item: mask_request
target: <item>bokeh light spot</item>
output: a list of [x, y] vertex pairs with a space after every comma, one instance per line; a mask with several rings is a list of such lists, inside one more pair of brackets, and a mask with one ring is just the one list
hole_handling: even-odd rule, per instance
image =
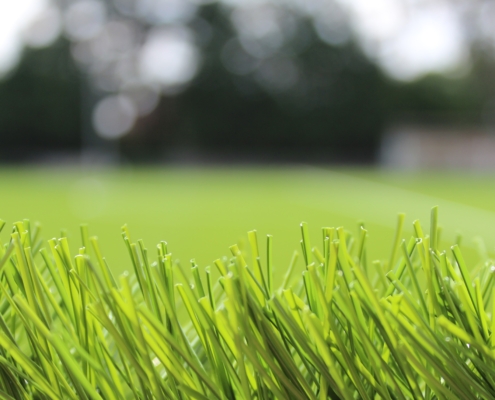
[[77, 41], [90, 39], [98, 35], [105, 25], [106, 17], [106, 10], [105, 6], [102, 2], [95, 0], [80, 0], [68, 6], [65, 15], [65, 30], [70, 39], [77, 40]]
[[195, 76], [198, 70], [200, 58], [198, 49], [193, 42], [191, 33], [185, 27], [172, 27], [170, 28], [157, 29], [150, 32], [142, 49], [140, 60], [140, 70], [143, 80], [152, 84], [158, 84], [163, 88], [164, 92], [174, 92], [182, 85], [186, 84]]
[[58, 8], [51, 6], [42, 11], [28, 26], [25, 30], [23, 36], [24, 42], [31, 47], [36, 48], [42, 48], [50, 45], [59, 37], [61, 30], [61, 14]]
[[128, 133], [133, 126], [137, 116], [137, 112], [133, 103], [127, 96], [121, 95], [114, 95], [112, 96], [108, 96], [99, 101], [94, 110], [93, 115], [93, 124], [96, 131], [100, 136], [106, 139], [117, 139]]

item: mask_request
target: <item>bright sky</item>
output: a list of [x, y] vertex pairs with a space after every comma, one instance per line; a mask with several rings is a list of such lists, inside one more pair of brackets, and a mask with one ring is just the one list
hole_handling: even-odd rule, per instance
[[22, 33], [29, 25], [42, 11], [48, 7], [48, 0], [17, 0], [13, 1], [0, 1], [0, 77], [9, 71], [17, 63], [24, 44], [22, 37]]
[[349, 8], [353, 27], [366, 53], [379, 62], [388, 74], [397, 79], [404, 80], [413, 79], [427, 72], [445, 72], [467, 64], [469, 60], [469, 48], [459, 16], [450, 2], [440, 1], [423, 2], [415, 6], [406, 1], [388, 0], [339, 0], [345, 7]]
[[[407, 0], [334, 0], [348, 12], [354, 32], [365, 52], [371, 57], [377, 60], [388, 74], [400, 80], [410, 80], [430, 71], [444, 72], [469, 62], [468, 48], [458, 15], [448, 2], [412, 2]], [[2, 0], [0, 4], [0, 77], [16, 65], [25, 42], [25, 31], [41, 13], [45, 9], [50, 6], [50, 0], [18, 0], [12, 1]], [[315, 18], [324, 18], [326, 8], [332, 3], [328, 0], [313, 0], [310, 8], [301, 0], [286, 0], [306, 8], [308, 13], [314, 13]], [[227, 3], [233, 4], [253, 5], [255, 0], [222, 0]], [[148, 0], [142, 4], [150, 4], [154, 1]]]

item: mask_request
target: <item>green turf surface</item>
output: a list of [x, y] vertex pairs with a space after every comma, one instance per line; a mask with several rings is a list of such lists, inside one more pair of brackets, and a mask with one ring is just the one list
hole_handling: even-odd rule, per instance
[[[10, 223], [26, 218], [43, 223], [42, 237], [47, 238], [58, 236], [62, 227], [68, 229], [72, 244], [78, 239], [80, 222], [89, 223], [90, 234], [99, 236], [102, 249], [111, 267], [116, 271], [131, 269], [120, 233], [120, 227], [126, 222], [134, 239], [143, 238], [152, 255], [158, 240], [166, 240], [174, 256], [186, 264], [194, 257], [200, 266], [207, 265], [220, 256], [229, 254], [228, 246], [245, 239], [247, 230], [257, 229], [260, 239], [268, 233], [274, 236], [274, 265], [284, 271], [295, 249], [299, 250], [299, 222], [309, 222], [313, 243], [320, 245], [321, 226], [344, 226], [355, 233], [358, 219], [364, 220], [369, 231], [370, 258], [388, 258], [397, 212], [406, 212], [406, 228], [411, 233], [412, 221], [419, 218], [426, 232], [429, 225], [429, 209], [435, 205], [440, 205], [440, 222], [444, 230], [443, 240], [453, 241], [457, 228], [466, 236], [462, 244], [472, 256], [475, 246], [472, 238], [478, 235], [484, 238], [489, 250], [495, 249], [495, 180], [493, 176], [446, 173], [400, 173], [351, 169], [328, 169], [308, 167], [265, 169], [264, 168], [229, 168], [183, 169], [171, 168], [107, 170], [64, 168], [42, 168], [0, 169], [0, 217]], [[4, 231], [1, 237], [5, 240], [8, 232]]]

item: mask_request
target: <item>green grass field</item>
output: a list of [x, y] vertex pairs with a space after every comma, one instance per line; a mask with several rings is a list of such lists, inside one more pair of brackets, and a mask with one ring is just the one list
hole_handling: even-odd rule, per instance
[[[274, 237], [275, 268], [285, 270], [294, 250], [300, 250], [300, 221], [308, 222], [314, 244], [319, 244], [322, 226], [344, 226], [352, 232], [356, 232], [358, 220], [363, 220], [370, 234], [371, 258], [388, 258], [398, 211], [405, 212], [407, 232], [412, 232], [412, 220], [420, 219], [424, 228], [428, 230], [430, 207], [440, 205], [440, 222], [444, 232], [442, 244], [451, 244], [458, 229], [463, 235], [462, 248], [471, 258], [477, 247], [476, 236], [484, 238], [488, 251], [495, 249], [495, 177], [488, 174], [481, 175], [452, 173], [400, 173], [354, 169], [328, 169], [308, 167], [263, 169], [263, 168], [198, 168], [110, 169], [42, 168], [0, 169], [0, 215], [8, 224], [24, 218], [42, 222], [42, 237], [48, 238], [59, 236], [61, 227], [68, 230], [72, 245], [78, 241], [80, 222], [89, 223], [90, 234], [99, 236], [102, 249], [112, 269], [117, 272], [131, 269], [120, 233], [120, 227], [127, 222], [134, 240], [142, 238], [152, 253], [158, 240], [166, 240], [172, 253], [186, 265], [192, 257], [201, 266], [209, 265], [216, 258], [229, 254], [228, 246], [246, 239], [246, 231], [256, 229], [260, 238], [271, 233]], [[5, 240], [8, 234], [6, 228], [1, 236]]]

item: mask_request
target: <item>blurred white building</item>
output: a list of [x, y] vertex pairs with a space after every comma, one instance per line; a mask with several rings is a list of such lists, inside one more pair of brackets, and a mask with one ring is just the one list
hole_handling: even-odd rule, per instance
[[419, 169], [446, 169], [495, 170], [495, 131], [487, 129], [460, 127], [435, 127], [424, 125], [405, 125], [393, 127], [384, 137], [381, 146], [380, 159], [381, 165], [388, 168], [394, 168], [414, 170]]

